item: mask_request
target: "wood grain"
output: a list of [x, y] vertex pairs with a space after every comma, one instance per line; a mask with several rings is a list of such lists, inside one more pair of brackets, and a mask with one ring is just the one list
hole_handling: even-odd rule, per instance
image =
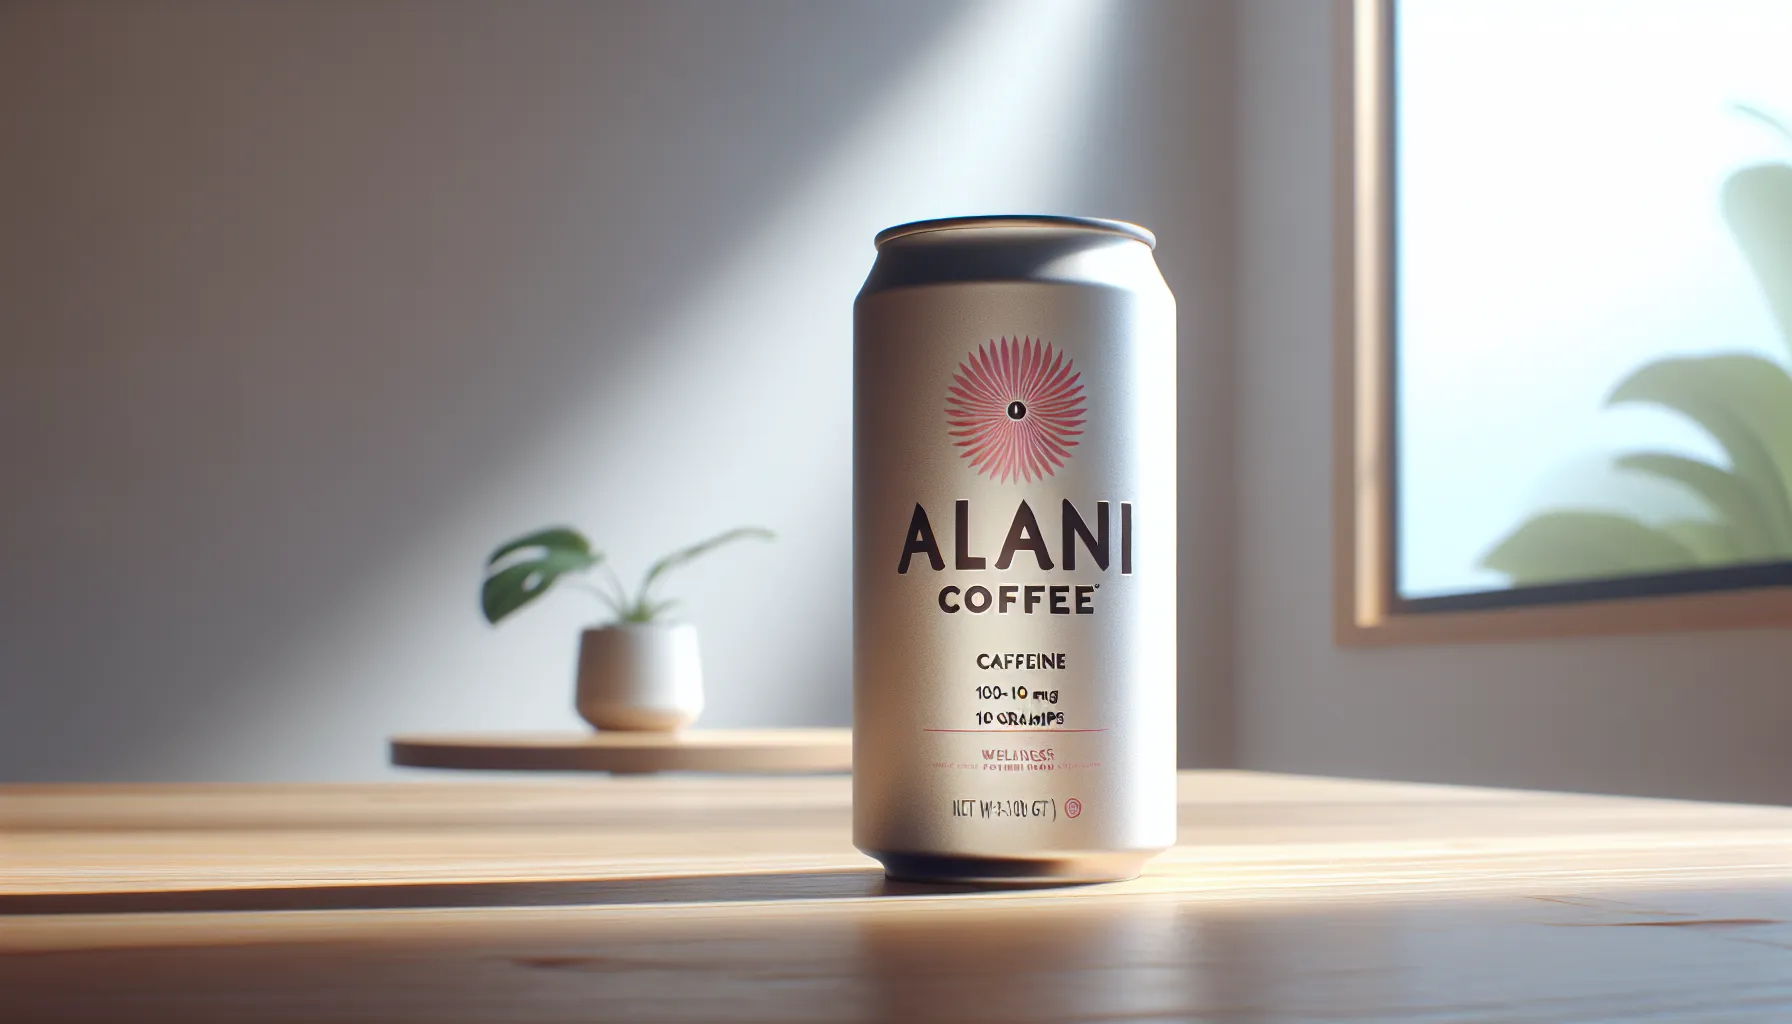
[[556, 733], [401, 735], [390, 740], [391, 763], [401, 766], [496, 771], [597, 771], [627, 774], [681, 771], [732, 773], [802, 773], [851, 771], [851, 729], [842, 728], [766, 730], [688, 730], [673, 732], [623, 731], [587, 731]]
[[1792, 1020], [1792, 810], [1205, 772], [1183, 777], [1180, 844], [1133, 883], [1043, 890], [974, 890], [889, 884], [849, 843], [849, 781], [843, 778], [633, 778], [347, 786], [16, 787], [0, 789], [0, 1020], [358, 1021], [591, 1020], [1109, 1020], [1328, 1021]]

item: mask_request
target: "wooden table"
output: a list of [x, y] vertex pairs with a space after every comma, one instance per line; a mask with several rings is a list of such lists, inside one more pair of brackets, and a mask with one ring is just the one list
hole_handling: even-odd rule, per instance
[[971, 892], [889, 884], [849, 845], [846, 778], [727, 779], [684, 777], [346, 786], [0, 787], [0, 1021], [527, 1021], [570, 1020], [955, 1021], [1792, 1021], [1792, 810], [1323, 780], [1239, 773], [1202, 773], [1184, 777], [1181, 843], [1134, 883], [1056, 890]]

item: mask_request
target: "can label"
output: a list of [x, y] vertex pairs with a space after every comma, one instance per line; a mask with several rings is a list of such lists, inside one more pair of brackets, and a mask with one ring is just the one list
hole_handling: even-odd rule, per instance
[[1159, 293], [1029, 282], [987, 282], [898, 290], [861, 296], [856, 334], [855, 599], [855, 833], [860, 848], [984, 857], [1038, 857], [1060, 852], [1142, 849], [1170, 845], [1174, 828], [1174, 452], [1173, 307], [1158, 278]]

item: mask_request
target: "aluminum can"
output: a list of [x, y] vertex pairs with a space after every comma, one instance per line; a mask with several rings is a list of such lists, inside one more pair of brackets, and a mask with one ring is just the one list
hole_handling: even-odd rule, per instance
[[877, 260], [855, 303], [854, 620], [854, 842], [893, 878], [1002, 884], [1106, 881], [1136, 876], [1149, 858], [1174, 843], [1176, 826], [1176, 416], [1175, 303], [1151, 255], [1156, 239], [1143, 228], [1115, 221], [1047, 216], [1004, 216], [925, 221], [893, 227], [877, 235]]

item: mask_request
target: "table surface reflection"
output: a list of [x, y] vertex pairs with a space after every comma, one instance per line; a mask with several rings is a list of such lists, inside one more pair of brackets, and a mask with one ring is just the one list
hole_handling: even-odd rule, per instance
[[757, 1020], [768, 1021], [1792, 1021], [1792, 810], [1203, 771], [1182, 776], [1181, 844], [1128, 884], [1017, 891], [973, 891], [891, 884], [849, 845], [849, 782], [843, 777], [756, 779], [686, 777], [334, 786], [0, 787], [0, 1020], [341, 1021]]

